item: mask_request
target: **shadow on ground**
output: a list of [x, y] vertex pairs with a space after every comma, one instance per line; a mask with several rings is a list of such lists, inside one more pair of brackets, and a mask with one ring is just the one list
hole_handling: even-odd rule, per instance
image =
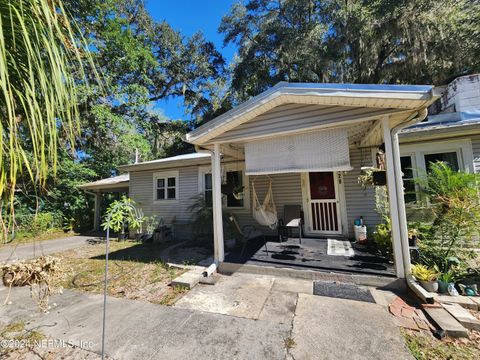
[[[200, 244], [196, 244], [191, 241], [176, 242], [169, 241], [171, 242], [159, 243], [145, 243], [137, 242], [135, 245], [109, 253], [109, 260], [118, 260], [139, 262], [148, 263], [161, 261], [164, 262], [171, 262], [181, 264], [193, 264], [210, 256], [212, 252], [212, 250]], [[92, 259], [105, 259], [105, 255], [100, 255], [98, 256], [92, 257]]]

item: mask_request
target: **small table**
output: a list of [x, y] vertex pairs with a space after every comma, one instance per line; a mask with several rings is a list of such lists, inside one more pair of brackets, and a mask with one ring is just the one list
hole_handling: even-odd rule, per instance
[[301, 245], [302, 235], [301, 223], [302, 224], [301, 218], [295, 218], [297, 219], [293, 219], [284, 226], [292, 228], [298, 227], [299, 233], [299, 242]]

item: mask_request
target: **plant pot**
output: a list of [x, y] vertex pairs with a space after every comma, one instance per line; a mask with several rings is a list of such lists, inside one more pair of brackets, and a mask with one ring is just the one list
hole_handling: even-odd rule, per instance
[[127, 238], [127, 234], [125, 233], [119, 233], [117, 237], [119, 241], [120, 240], [126, 240]]
[[420, 285], [427, 291], [430, 292], [437, 292], [439, 287], [439, 285], [437, 281], [423, 281], [419, 280]]
[[378, 171], [376, 171], [372, 172], [372, 180], [374, 185], [379, 186], [385, 186], [387, 182], [386, 173], [386, 171], [382, 170]]
[[450, 283], [440, 280], [438, 280], [438, 292], [444, 294], [448, 294], [448, 287]]

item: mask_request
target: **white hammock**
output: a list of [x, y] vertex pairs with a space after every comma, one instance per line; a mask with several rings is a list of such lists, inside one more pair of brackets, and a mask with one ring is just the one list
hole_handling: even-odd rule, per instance
[[253, 211], [252, 211], [254, 219], [261, 225], [268, 226], [273, 230], [277, 228], [278, 222], [276, 207], [274, 201], [272, 189], [272, 182], [270, 179], [269, 187], [264, 199], [263, 204], [261, 204], [256, 193], [254, 182], [252, 184], [253, 206]]

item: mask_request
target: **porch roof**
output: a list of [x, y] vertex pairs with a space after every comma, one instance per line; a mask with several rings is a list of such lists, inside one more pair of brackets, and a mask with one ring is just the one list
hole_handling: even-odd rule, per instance
[[97, 191], [105, 190], [103, 191], [117, 191], [128, 190], [129, 186], [129, 174], [123, 174], [121, 175], [103, 179], [96, 181], [80, 185], [79, 188], [84, 190]]
[[[328, 117], [329, 108], [335, 114], [340, 107], [342, 112], [346, 112], [350, 109], [371, 109], [371, 111], [350, 112], [348, 116], [355, 119], [363, 117], [367, 118], [373, 114], [377, 117], [387, 114], [405, 113], [397, 122], [401, 122], [411, 117], [413, 111], [425, 108], [441, 95], [433, 86], [401, 85], [344, 84], [304, 83], [295, 83], [281, 82], [270, 89], [260, 94], [187, 134], [185, 139], [190, 143], [198, 145], [212, 144], [216, 138], [246, 122], [278, 106], [286, 104], [299, 104], [324, 106], [322, 121]], [[331, 126], [339, 120], [335, 115], [330, 121], [325, 121]]]

